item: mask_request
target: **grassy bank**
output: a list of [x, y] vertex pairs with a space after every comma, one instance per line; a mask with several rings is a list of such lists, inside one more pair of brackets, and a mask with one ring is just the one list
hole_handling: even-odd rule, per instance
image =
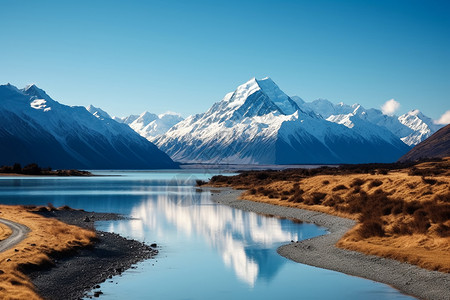
[[409, 262], [431, 270], [450, 272], [450, 158], [441, 161], [427, 162], [419, 164], [383, 164], [344, 166], [339, 168], [322, 168], [311, 170], [257, 171], [244, 172], [234, 177], [214, 176], [209, 183], [214, 186], [228, 186], [248, 190], [242, 195], [243, 199], [285, 206], [314, 210], [357, 220], [358, 224], [337, 243], [338, 247]]
[[27, 276], [21, 272], [30, 268], [39, 268], [52, 265], [52, 261], [50, 257], [63, 255], [70, 252], [79, 247], [84, 247], [92, 244], [95, 237], [94, 232], [70, 225], [64, 223], [56, 220], [43, 217], [35, 214], [30, 211], [44, 208], [17, 206], [0, 205], [1, 217], [27, 226], [31, 231], [28, 233], [27, 238], [12, 248], [0, 253], [0, 299], [41, 299], [39, 295], [35, 292], [34, 288]]
[[0, 223], [0, 241], [1, 241], [9, 237], [11, 234], [12, 233], [10, 228], [4, 224]]

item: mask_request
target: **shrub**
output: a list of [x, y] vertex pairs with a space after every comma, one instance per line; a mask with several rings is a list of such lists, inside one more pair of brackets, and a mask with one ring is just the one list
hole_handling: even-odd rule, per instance
[[353, 180], [350, 186], [353, 187], [360, 186], [364, 184], [365, 182], [365, 180], [358, 178], [357, 178]]
[[415, 213], [414, 212], [420, 208], [422, 206], [416, 201], [413, 201], [409, 202], [405, 202], [403, 208], [403, 213], [411, 215]]
[[377, 180], [372, 180], [369, 185], [369, 188], [377, 187], [382, 185], [384, 183], [380, 180], [376, 179]]
[[441, 237], [450, 237], [450, 227], [445, 225], [446, 224], [439, 224], [436, 229], [436, 233]]
[[414, 220], [412, 224], [411, 224], [415, 232], [420, 233], [426, 233], [428, 229], [431, 225], [426, 211], [422, 209], [419, 209], [414, 212], [413, 217], [414, 215]]
[[310, 201], [308, 201], [309, 203], [314, 204], [320, 204], [324, 198], [325, 198], [327, 194], [325, 193], [317, 192], [313, 192], [311, 195]]
[[201, 186], [207, 183], [206, 181], [198, 179], [194, 180], [196, 181], [196, 186]]
[[258, 172], [256, 176], [257, 179], [262, 180], [269, 178], [269, 174], [266, 172]]
[[445, 202], [446, 203], [450, 203], [450, 192], [449, 192], [445, 194], [439, 194], [434, 196], [434, 200], [437, 201]]
[[422, 177], [422, 181], [427, 184], [432, 185], [436, 184], [437, 182], [437, 180], [429, 178]]
[[348, 187], [345, 187], [347, 186], [340, 184], [342, 185], [339, 185], [333, 188], [332, 191], [335, 191], [348, 189]]
[[388, 169], [378, 169], [378, 174], [385, 175], [387, 175], [389, 171]]
[[363, 222], [360, 227], [358, 231], [361, 237], [363, 238], [367, 238], [376, 236], [379, 237], [383, 237], [385, 234], [381, 221], [379, 220], [370, 219]]

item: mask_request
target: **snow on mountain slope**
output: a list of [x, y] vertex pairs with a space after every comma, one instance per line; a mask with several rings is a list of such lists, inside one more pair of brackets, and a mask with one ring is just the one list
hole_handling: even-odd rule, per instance
[[356, 120], [370, 130], [364, 131], [361, 124], [361, 130], [354, 130], [342, 125], [327, 121], [313, 111], [300, 108], [298, 98], [295, 102], [283, 92], [279, 88], [269, 77], [259, 80], [253, 78], [225, 96], [221, 101], [216, 103], [205, 113], [191, 116], [172, 127], [167, 133], [155, 139], [155, 143], [175, 160], [182, 162], [266, 164], [343, 163], [374, 162], [394, 161], [410, 149], [390, 132], [363, 120]]
[[307, 102], [299, 103], [300, 108], [306, 111], [314, 112], [322, 116], [329, 121], [344, 125], [350, 128], [359, 129], [354, 127], [354, 122], [350, 121], [357, 117], [371, 123], [385, 128], [390, 131], [409, 146], [413, 146], [419, 143], [441, 128], [442, 126], [434, 124], [432, 120], [416, 110], [411, 111], [401, 116], [390, 116], [383, 114], [381, 110], [375, 109], [366, 109], [359, 104], [347, 105], [343, 103], [334, 104], [327, 100], [323, 99], [319, 99], [312, 102]]
[[94, 107], [90, 107], [96, 116], [87, 111], [84, 107], [70, 107], [56, 102], [42, 90], [34, 85], [28, 86], [21, 90], [9, 84], [0, 86], [0, 165], [18, 162], [24, 164], [35, 162], [41, 165], [56, 168], [122, 169], [169, 168], [176, 167], [172, 160], [155, 146], [140, 136], [124, 124], [120, 124], [110, 119], [104, 119], [105, 113]]
[[92, 114], [98, 118], [102, 120], [112, 119], [108, 113], [101, 109], [93, 106], [94, 105], [89, 105], [89, 106], [85, 108]]
[[163, 114], [158, 115], [147, 112], [145, 112], [140, 115], [131, 115], [127, 117], [121, 118], [114, 117], [118, 122], [127, 124], [136, 132], [150, 141], [152, 141], [157, 137], [163, 134], [169, 130], [173, 126], [183, 120], [183, 118], [180, 114], [172, 112], [168, 112]]
[[134, 121], [140, 116], [138, 115], [130, 115], [126, 117], [115, 117], [117, 116], [112, 117], [112, 119], [120, 123], [123, 123], [127, 125], [131, 124]]
[[434, 124], [432, 119], [424, 115], [418, 110], [413, 110], [398, 117], [399, 122], [414, 131], [412, 133], [401, 138], [406, 144], [411, 145], [416, 145], [423, 141], [439, 130], [443, 125]]

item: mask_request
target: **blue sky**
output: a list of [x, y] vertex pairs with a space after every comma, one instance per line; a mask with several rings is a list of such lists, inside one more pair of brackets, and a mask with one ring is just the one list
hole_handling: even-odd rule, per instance
[[392, 98], [401, 104], [398, 114], [417, 108], [436, 120], [450, 108], [450, 1], [379, 0], [375, 1], [66, 1], [38, 1], [0, 0], [0, 26], [2, 30], [0, 48], [0, 83], [10, 83], [20, 87], [34, 82], [61, 103], [72, 105], [94, 104], [117, 116], [140, 113], [146, 110], [157, 113], [176, 111], [185, 116], [204, 111], [240, 84], [253, 77], [261, 78], [269, 75], [288, 95], [297, 95], [308, 101], [323, 97], [333, 102], [359, 103], [366, 107], [379, 107]]

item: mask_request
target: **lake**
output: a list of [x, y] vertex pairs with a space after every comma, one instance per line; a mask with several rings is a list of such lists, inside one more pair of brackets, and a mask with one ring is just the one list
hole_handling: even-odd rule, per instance
[[231, 208], [211, 201], [209, 192], [202, 192], [194, 187], [196, 179], [206, 180], [219, 172], [216, 170], [193, 170], [161, 171], [110, 171], [94, 172], [98, 177], [0, 177], [0, 203], [7, 204], [67, 205], [91, 211], [120, 213], [133, 218], [125, 220], [100, 222], [96, 224], [98, 229], [116, 233], [151, 244], [157, 242], [160, 252], [155, 258], [140, 263], [134, 268], [101, 284], [102, 299], [271, 299], [281, 296], [298, 299], [413, 299], [384, 284], [331, 271], [295, 263], [278, 255], [276, 250], [281, 244], [309, 238], [326, 233], [326, 229], [310, 224], [264, 216]]

